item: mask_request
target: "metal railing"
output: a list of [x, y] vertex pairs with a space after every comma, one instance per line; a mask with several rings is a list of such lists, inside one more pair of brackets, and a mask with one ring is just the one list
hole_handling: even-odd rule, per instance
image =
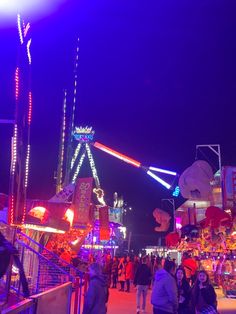
[[72, 283], [67, 283], [33, 296], [6, 309], [1, 312], [3, 314], [38, 314], [49, 313], [66, 314], [70, 314], [71, 305], [71, 301]]
[[24, 300], [12, 306], [7, 308], [7, 309], [1, 311], [2, 314], [18, 314], [16, 313], [23, 314], [34, 314], [35, 312], [35, 304], [34, 300], [28, 299], [26, 300]]
[[[20, 260], [23, 266], [29, 289], [30, 295], [37, 294], [68, 282], [72, 282], [74, 291], [73, 295], [74, 304], [72, 305], [74, 314], [80, 313], [82, 301], [83, 273], [73, 266], [52, 252], [48, 250], [30, 237], [23, 233], [19, 230], [4, 223], [0, 222], [0, 230], [9, 242], [13, 243], [18, 252]], [[7, 297], [10, 287], [20, 299], [23, 294], [22, 283], [20, 279], [20, 273], [18, 268], [13, 264], [9, 269], [7, 274], [4, 279], [6, 283], [6, 287], [5, 292]]]

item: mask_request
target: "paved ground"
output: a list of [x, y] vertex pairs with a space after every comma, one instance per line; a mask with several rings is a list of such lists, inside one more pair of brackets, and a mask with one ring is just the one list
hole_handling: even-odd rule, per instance
[[[114, 289], [110, 289], [110, 295], [108, 307], [108, 314], [135, 314], [136, 312], [136, 296], [134, 288], [130, 293], [122, 292], [117, 291], [119, 290]], [[221, 293], [217, 289], [218, 299], [218, 309], [220, 314], [236, 314], [236, 299], [228, 299], [223, 297]], [[147, 304], [146, 313], [148, 314], [152, 314], [152, 308], [150, 302], [151, 289], [149, 291], [147, 299]]]

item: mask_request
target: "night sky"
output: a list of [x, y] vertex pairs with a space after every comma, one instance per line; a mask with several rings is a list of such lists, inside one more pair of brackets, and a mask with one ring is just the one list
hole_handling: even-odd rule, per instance
[[[32, 32], [32, 73], [33, 95], [33, 120], [31, 137], [32, 149], [28, 197], [48, 199], [55, 193], [54, 171], [56, 170], [59, 145], [61, 114], [64, 87], [72, 91], [74, 53], [78, 35], [80, 39], [78, 105], [76, 115], [76, 125], [92, 125], [96, 132], [96, 140], [108, 146], [140, 161], [144, 164], [174, 170], [180, 173], [195, 161], [195, 145], [200, 144], [221, 144], [223, 165], [236, 165], [236, 22], [235, 18], [236, 2], [224, 0], [184, 1], [133, 0], [109, 1], [68, 0], [51, 14], [39, 18], [24, 16], [31, 22]], [[155, 224], [152, 215], [153, 208], [161, 206], [161, 199], [171, 197], [170, 193], [143, 172], [94, 148], [93, 150], [100, 180], [108, 200], [116, 190], [133, 209], [128, 220], [135, 239], [136, 235], [143, 235], [143, 244], [155, 243], [158, 235], [153, 232]], [[16, 64], [18, 36], [15, 25], [0, 26], [0, 118], [12, 118], [14, 110], [14, 73]], [[0, 192], [7, 193], [10, 158], [10, 146], [11, 126], [0, 125]], [[180, 204], [183, 199], [178, 199], [176, 205]]]

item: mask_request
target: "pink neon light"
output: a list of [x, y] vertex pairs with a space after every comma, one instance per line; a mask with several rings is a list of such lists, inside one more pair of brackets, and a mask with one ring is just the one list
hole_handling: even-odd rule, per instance
[[15, 73], [15, 99], [18, 100], [19, 94], [19, 69], [17, 66]]
[[181, 217], [177, 217], [175, 218], [176, 220], [176, 229], [178, 230], [182, 228], [181, 219]]
[[131, 164], [136, 167], [140, 167], [141, 165], [141, 163], [131, 158], [112, 149], [104, 145], [97, 142], [96, 141], [93, 145], [97, 148], [109, 154], [130, 164]]
[[28, 32], [30, 27], [30, 23], [26, 23], [28, 24], [24, 27], [24, 36], [25, 38]]

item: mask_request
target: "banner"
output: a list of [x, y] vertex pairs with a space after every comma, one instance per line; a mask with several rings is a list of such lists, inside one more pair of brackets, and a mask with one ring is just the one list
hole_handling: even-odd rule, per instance
[[75, 188], [75, 185], [72, 183], [71, 183], [65, 187], [59, 192], [52, 197], [49, 201], [52, 202], [60, 203], [63, 202], [67, 202], [70, 197], [71, 197], [74, 192]]
[[108, 206], [104, 206], [99, 208], [99, 213], [100, 231], [100, 241], [103, 240], [108, 241], [110, 238], [109, 218]]
[[92, 193], [93, 183], [93, 178], [79, 178], [76, 184], [73, 200], [72, 205], [73, 210], [74, 208], [74, 224], [75, 226], [82, 225], [86, 225], [91, 222], [90, 221], [90, 205]]

